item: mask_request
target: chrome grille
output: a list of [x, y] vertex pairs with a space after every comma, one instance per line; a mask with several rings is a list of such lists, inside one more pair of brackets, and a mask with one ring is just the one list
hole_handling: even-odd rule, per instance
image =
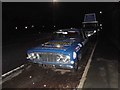
[[57, 58], [59, 55], [60, 54], [52, 53], [35, 53], [37, 54], [37, 58], [39, 61], [52, 62], [56, 62]]

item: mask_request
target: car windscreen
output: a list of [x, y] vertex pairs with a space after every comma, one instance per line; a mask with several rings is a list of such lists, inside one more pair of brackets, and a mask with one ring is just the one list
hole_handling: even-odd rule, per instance
[[79, 33], [78, 32], [74, 32], [70, 31], [72, 32], [58, 32], [54, 33], [54, 38], [58, 39], [71, 38], [79, 38]]

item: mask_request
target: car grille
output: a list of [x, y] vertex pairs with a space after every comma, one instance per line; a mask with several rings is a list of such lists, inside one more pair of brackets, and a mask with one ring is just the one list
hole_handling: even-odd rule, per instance
[[52, 53], [36, 53], [37, 59], [37, 60], [45, 62], [56, 62], [57, 58], [59, 55], [60, 54]]

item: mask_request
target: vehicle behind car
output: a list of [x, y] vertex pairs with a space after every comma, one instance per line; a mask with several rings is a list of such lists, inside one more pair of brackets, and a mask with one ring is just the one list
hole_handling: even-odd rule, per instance
[[83, 29], [87, 35], [89, 37], [95, 34], [95, 32], [96, 34], [99, 29], [99, 25], [97, 20], [96, 19], [96, 14], [95, 13], [91, 13], [89, 14], [85, 14], [84, 21], [83, 23], [82, 21], [83, 27]]

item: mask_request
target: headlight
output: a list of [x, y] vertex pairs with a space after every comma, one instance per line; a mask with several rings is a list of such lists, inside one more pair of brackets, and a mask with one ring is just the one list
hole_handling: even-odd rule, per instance
[[66, 55], [68, 56], [64, 56], [63, 59], [64, 64], [65, 63], [68, 63], [70, 60], [70, 56]]
[[76, 52], [73, 52], [73, 59], [76, 59], [77, 55]]
[[30, 53], [28, 54], [27, 55], [27, 59], [30, 59], [32, 57]]
[[31, 57], [32, 56], [36, 55], [34, 53], [30, 53]]
[[36, 59], [36, 57], [35, 53], [28, 53], [30, 54], [26, 54], [28, 55], [27, 59]]
[[70, 60], [70, 56], [68, 55], [58, 55], [57, 58], [57, 62], [64, 63], [68, 63]]
[[94, 30], [94, 33], [96, 33], [96, 30]]
[[86, 35], [89, 37], [92, 35], [90, 34]]

